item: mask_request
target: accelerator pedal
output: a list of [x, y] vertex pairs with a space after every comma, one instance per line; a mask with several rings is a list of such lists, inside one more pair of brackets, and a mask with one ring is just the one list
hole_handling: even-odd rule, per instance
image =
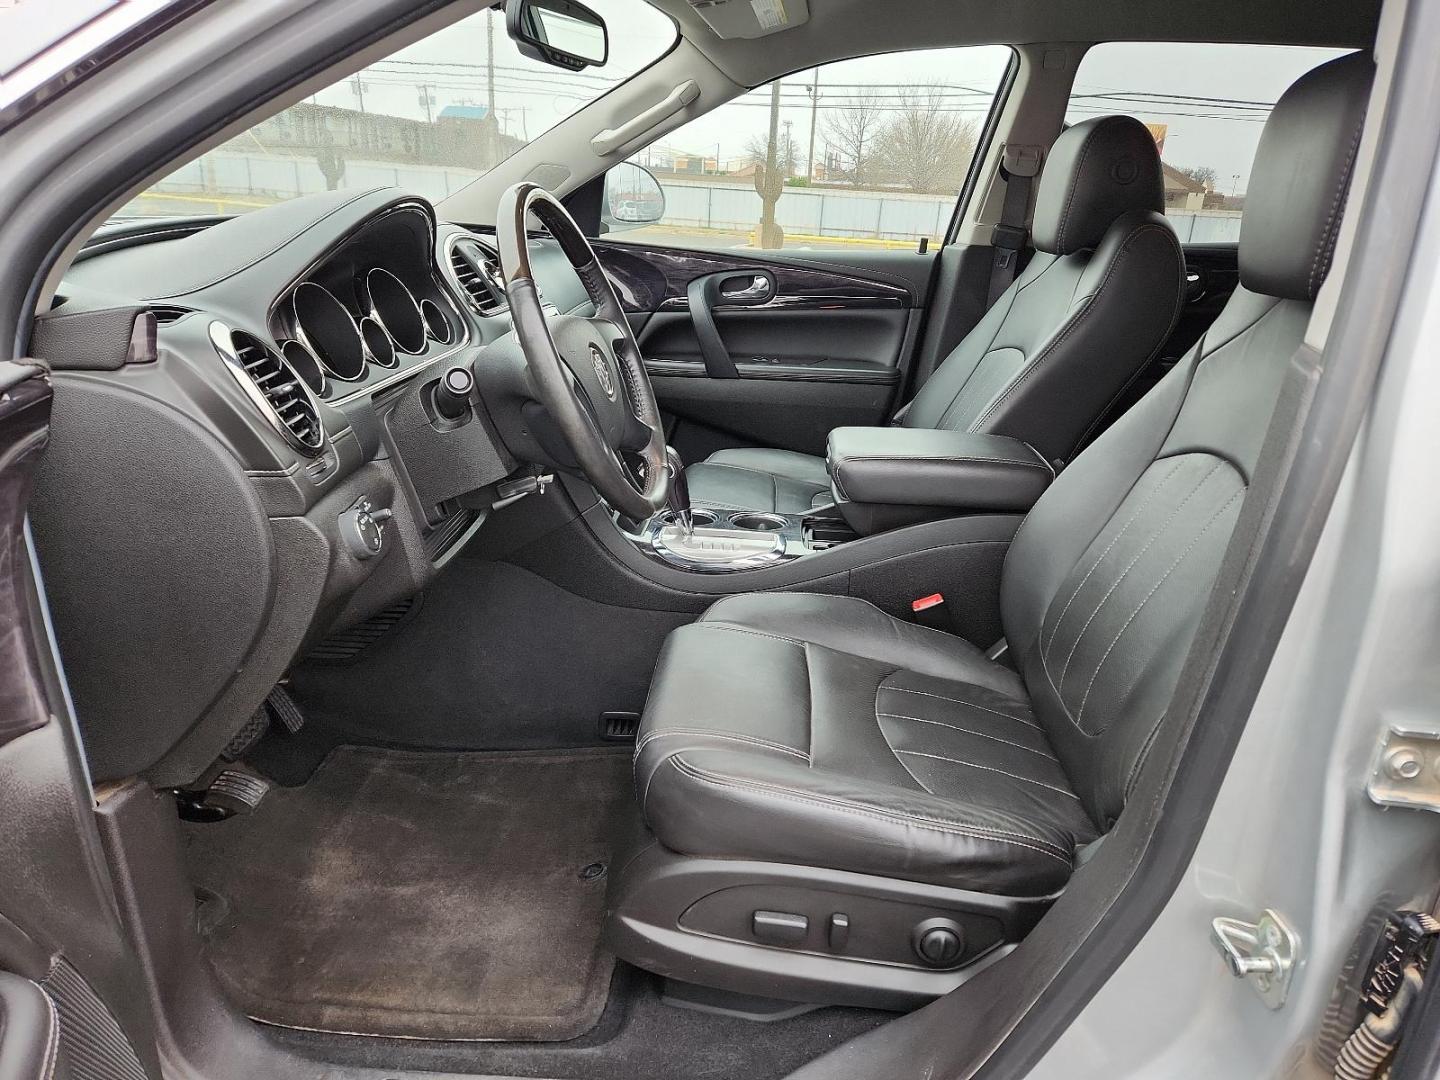
[[300, 708], [288, 691], [281, 685], [277, 685], [268, 695], [264, 706], [274, 721], [279, 723], [290, 735], [299, 734], [305, 723], [305, 718]]

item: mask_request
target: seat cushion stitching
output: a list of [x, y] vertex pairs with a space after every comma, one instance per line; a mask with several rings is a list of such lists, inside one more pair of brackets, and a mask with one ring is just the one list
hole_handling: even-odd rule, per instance
[[1144, 597], [1125, 621], [1098, 662], [1082, 697], [1074, 722], [1078, 727], [1083, 717], [1084, 709], [1100, 672], [1122, 636], [1148, 602], [1195, 548], [1203, 537], [1244, 492], [1243, 488], [1234, 493], [1212, 516], [1201, 530], [1197, 532], [1186, 547]]
[[1063, 685], [1069, 667], [1086, 633], [1110, 598], [1118, 589], [1141, 559], [1169, 528], [1189, 502], [1219, 469], [1221, 464], [1218, 460], [1197, 483], [1190, 493], [1177, 505], [1170, 515], [1143, 545], [1112, 584], [1081, 628], [1071, 648], [1061, 672], [1059, 682]]
[[1178, 458], [1168, 472], [1162, 477], [1149, 494], [1143, 499], [1133, 515], [1115, 535], [1081, 580], [1057, 618], [1053, 625], [1049, 646], [1042, 645], [1042, 652], [1049, 647], [1053, 647], [1060, 626], [1074, 601], [1090, 578], [1103, 562], [1110, 552], [1155, 498], [1168, 484], [1182, 466]]
[[1058, 763], [1058, 759], [1046, 751], [1026, 746], [1016, 742], [982, 732], [941, 721], [901, 714], [883, 712], [876, 714], [881, 717], [906, 720], [943, 727], [954, 731], [1002, 743], [1041, 756]]
[[805, 759], [808, 766], [813, 766], [814, 732], [814, 683], [811, 676], [810, 653], [809, 643], [803, 643], [802, 648], [802, 656], [805, 667], [806, 708], [805, 712], [807, 726]]
[[676, 755], [668, 759], [677, 772], [718, 787], [748, 789], [763, 792], [778, 798], [826, 807], [882, 821], [898, 821], [919, 828], [982, 839], [1029, 849], [1073, 865], [1072, 854], [1037, 836], [964, 823], [953, 822], [897, 811], [882, 810], [819, 795], [753, 781], [721, 776], [703, 771]]
[[881, 687], [882, 689], [932, 698], [957, 704], [989, 713], [1015, 721], [1041, 731], [1041, 725], [1030, 719], [1014, 715], [968, 701], [940, 695], [920, 690], [892, 685]]
[[772, 633], [752, 629], [735, 624], [709, 621], [690, 624], [698, 627], [714, 629], [730, 632], [739, 633], [785, 642], [803, 649], [805, 644], [802, 640]]
[[1073, 793], [1064, 789], [1000, 769], [942, 755], [901, 749], [893, 753], [928, 758], [1007, 776], [1017, 780], [1047, 789], [1079, 802], [1079, 797]]
[[808, 761], [809, 755], [797, 748], [762, 738], [735, 733], [725, 733], [695, 728], [677, 728], [649, 732], [640, 739], [636, 748], [637, 753], [656, 739], [680, 736], [690, 736], [723, 740], [748, 744], [780, 752]]

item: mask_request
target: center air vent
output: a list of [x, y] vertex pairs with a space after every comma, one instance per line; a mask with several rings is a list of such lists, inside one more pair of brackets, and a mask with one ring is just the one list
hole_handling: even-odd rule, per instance
[[475, 310], [483, 315], [490, 315], [504, 309], [507, 304], [504, 282], [497, 255], [482, 244], [470, 238], [464, 238], [455, 242], [451, 249], [450, 266], [456, 280]]
[[215, 322], [210, 325], [211, 340], [238, 383], [275, 428], [293, 446], [312, 457], [324, 446], [325, 436], [317, 405], [309, 389], [287, 362], [252, 335]]

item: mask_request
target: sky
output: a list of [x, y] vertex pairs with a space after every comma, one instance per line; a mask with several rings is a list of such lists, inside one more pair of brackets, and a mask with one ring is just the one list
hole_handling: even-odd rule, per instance
[[[1224, 194], [1244, 192], [1263, 119], [1278, 95], [1300, 74], [1337, 53], [1323, 49], [1234, 45], [1115, 43], [1098, 46], [1083, 59], [1068, 120], [1109, 112], [1132, 113], [1147, 122], [1168, 125], [1164, 158], [1171, 165], [1211, 167]], [[365, 110], [422, 119], [451, 104], [485, 105], [487, 98], [487, 22], [493, 20], [496, 108], [505, 132], [530, 140], [662, 55], [675, 40], [672, 23], [640, 0], [590, 0], [611, 27], [610, 58], [605, 67], [572, 74], [522, 57], [504, 32], [503, 18], [483, 13], [458, 22], [366, 70], [359, 79]], [[819, 69], [819, 108], [811, 109], [815, 70], [798, 72], [782, 80], [782, 123], [788, 121], [804, 168], [813, 118], [816, 128], [816, 160], [824, 160], [826, 116], [837, 116], [862, 87], [892, 102], [913, 87], [939, 87], [946, 109], [982, 122], [1010, 54], [998, 45], [922, 51], [841, 61]], [[761, 87], [666, 136], [658, 146], [720, 159], [726, 166], [746, 159], [746, 144], [768, 130], [770, 91]], [[313, 101], [352, 108], [361, 104], [353, 78], [318, 93]]]

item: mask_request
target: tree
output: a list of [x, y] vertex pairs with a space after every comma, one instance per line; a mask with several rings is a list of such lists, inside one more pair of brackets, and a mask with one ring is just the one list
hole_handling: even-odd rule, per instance
[[883, 126], [876, 144], [877, 170], [893, 181], [917, 193], [959, 191], [976, 145], [977, 121], [965, 117], [948, 104], [941, 86], [931, 85], [902, 92], [899, 107]]
[[874, 148], [884, 117], [884, 107], [873, 90], [866, 90], [850, 98], [850, 103], [840, 108], [831, 110], [824, 120], [822, 131], [834, 154], [848, 174], [849, 183], [858, 188], [869, 181]]
[[1182, 166], [1177, 170], [1190, 179], [1203, 186], [1208, 190], [1215, 190], [1217, 178], [1216, 170], [1212, 167], [1206, 166]]
[[[798, 147], [792, 136], [782, 132], [777, 134], [776, 165], [787, 178], [797, 173]], [[762, 167], [767, 164], [769, 153], [769, 142], [767, 136], [755, 134], [745, 144], [745, 156], [748, 163]]]

